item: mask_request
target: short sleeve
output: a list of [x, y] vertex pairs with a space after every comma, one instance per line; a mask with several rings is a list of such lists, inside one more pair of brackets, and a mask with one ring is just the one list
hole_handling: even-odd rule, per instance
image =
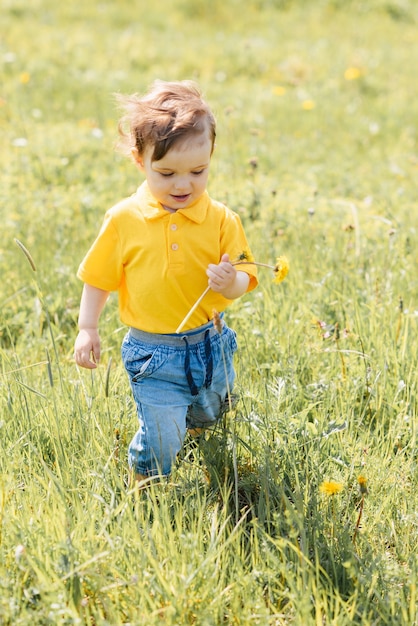
[[[248, 243], [242, 223], [239, 215], [232, 211], [227, 210], [226, 216], [221, 235], [221, 246], [222, 254], [228, 253], [232, 264], [245, 256], [245, 258], [252, 258], [252, 254]], [[249, 263], [247, 264], [237, 265], [236, 268], [239, 271], [243, 271], [249, 275], [250, 281], [247, 290], [249, 292], [258, 286], [257, 271], [256, 265]]]
[[123, 262], [119, 235], [111, 215], [106, 214], [102, 227], [96, 239], [84, 258], [78, 269], [77, 276], [84, 282], [97, 288], [107, 291], [114, 291], [119, 288], [123, 274]]

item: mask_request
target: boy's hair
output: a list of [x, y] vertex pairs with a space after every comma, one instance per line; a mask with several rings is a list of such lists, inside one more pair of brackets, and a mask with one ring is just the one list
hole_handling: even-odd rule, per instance
[[148, 93], [141, 97], [137, 94], [127, 96], [116, 95], [117, 100], [125, 112], [119, 123], [119, 132], [121, 139], [119, 146], [130, 155], [133, 148], [137, 149], [139, 154], [143, 155], [145, 149], [150, 146], [155, 147], [151, 156], [151, 161], [157, 161], [163, 158], [170, 148], [179, 140], [189, 135], [201, 134], [207, 131], [212, 142], [212, 150], [214, 145], [216, 133], [216, 124], [214, 116], [208, 105], [202, 98], [201, 93], [197, 85], [191, 81], [168, 82], [157, 80], [152, 85]]

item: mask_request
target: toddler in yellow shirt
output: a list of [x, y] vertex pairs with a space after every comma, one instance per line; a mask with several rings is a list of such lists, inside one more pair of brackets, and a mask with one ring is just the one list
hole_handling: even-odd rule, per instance
[[[138, 413], [139, 427], [129, 447], [128, 462], [140, 482], [150, 477], [169, 474], [188, 430], [195, 431], [215, 424], [234, 381], [233, 355], [237, 348], [236, 333], [225, 324], [222, 313], [229, 303], [257, 286], [256, 267], [250, 264], [237, 271], [232, 262], [245, 251], [251, 254], [239, 216], [224, 205], [210, 198], [206, 188], [217, 128], [213, 114], [196, 85], [190, 81], [168, 82], [156, 81], [145, 95], [120, 96], [119, 100], [124, 110], [119, 129], [124, 147], [145, 179], [135, 194], [118, 203], [106, 213], [101, 230], [79, 267], [78, 276], [84, 283], [80, 306], [78, 335], [75, 344], [75, 360], [78, 365], [90, 369], [95, 368], [100, 359], [99, 318], [110, 292], [117, 291], [120, 318], [129, 328], [122, 345], [122, 357], [130, 382]], [[220, 332], [212, 325], [213, 309], [222, 314], [222, 328]], [[187, 315], [206, 287], [211, 288], [191, 315]], [[176, 331], [187, 316], [187, 321], [180, 333]]]

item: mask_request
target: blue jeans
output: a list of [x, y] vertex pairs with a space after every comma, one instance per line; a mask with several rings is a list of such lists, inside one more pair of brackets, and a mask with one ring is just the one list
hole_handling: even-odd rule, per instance
[[228, 391], [232, 391], [235, 375], [232, 358], [237, 348], [236, 333], [224, 323], [221, 335], [214, 329], [213, 322], [183, 334], [163, 335], [148, 333], [131, 328], [125, 337], [122, 346], [122, 358], [130, 380], [139, 420], [139, 428], [129, 445], [128, 458], [130, 467], [137, 473], [147, 476], [169, 474], [176, 457], [182, 446], [188, 428], [206, 428], [215, 424], [222, 410]]

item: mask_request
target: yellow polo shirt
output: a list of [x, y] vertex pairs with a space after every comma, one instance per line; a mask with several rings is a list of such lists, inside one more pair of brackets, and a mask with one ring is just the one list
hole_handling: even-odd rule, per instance
[[[174, 333], [179, 325], [207, 286], [208, 282], [206, 271], [209, 263], [217, 264], [224, 253], [228, 253], [232, 261], [249, 248], [239, 216], [222, 204], [211, 199], [207, 192], [189, 207], [170, 213], [153, 197], [145, 181], [133, 196], [121, 201], [107, 212], [99, 234], [80, 266], [77, 275], [83, 282], [105, 291], [118, 291], [119, 311], [121, 320], [124, 324], [152, 333]], [[222, 312], [231, 301], [210, 290], [183, 330], [188, 330], [206, 323], [213, 317], [213, 309]], [[257, 286], [256, 266], [244, 265], [237, 268], [251, 275], [248, 292]]]

